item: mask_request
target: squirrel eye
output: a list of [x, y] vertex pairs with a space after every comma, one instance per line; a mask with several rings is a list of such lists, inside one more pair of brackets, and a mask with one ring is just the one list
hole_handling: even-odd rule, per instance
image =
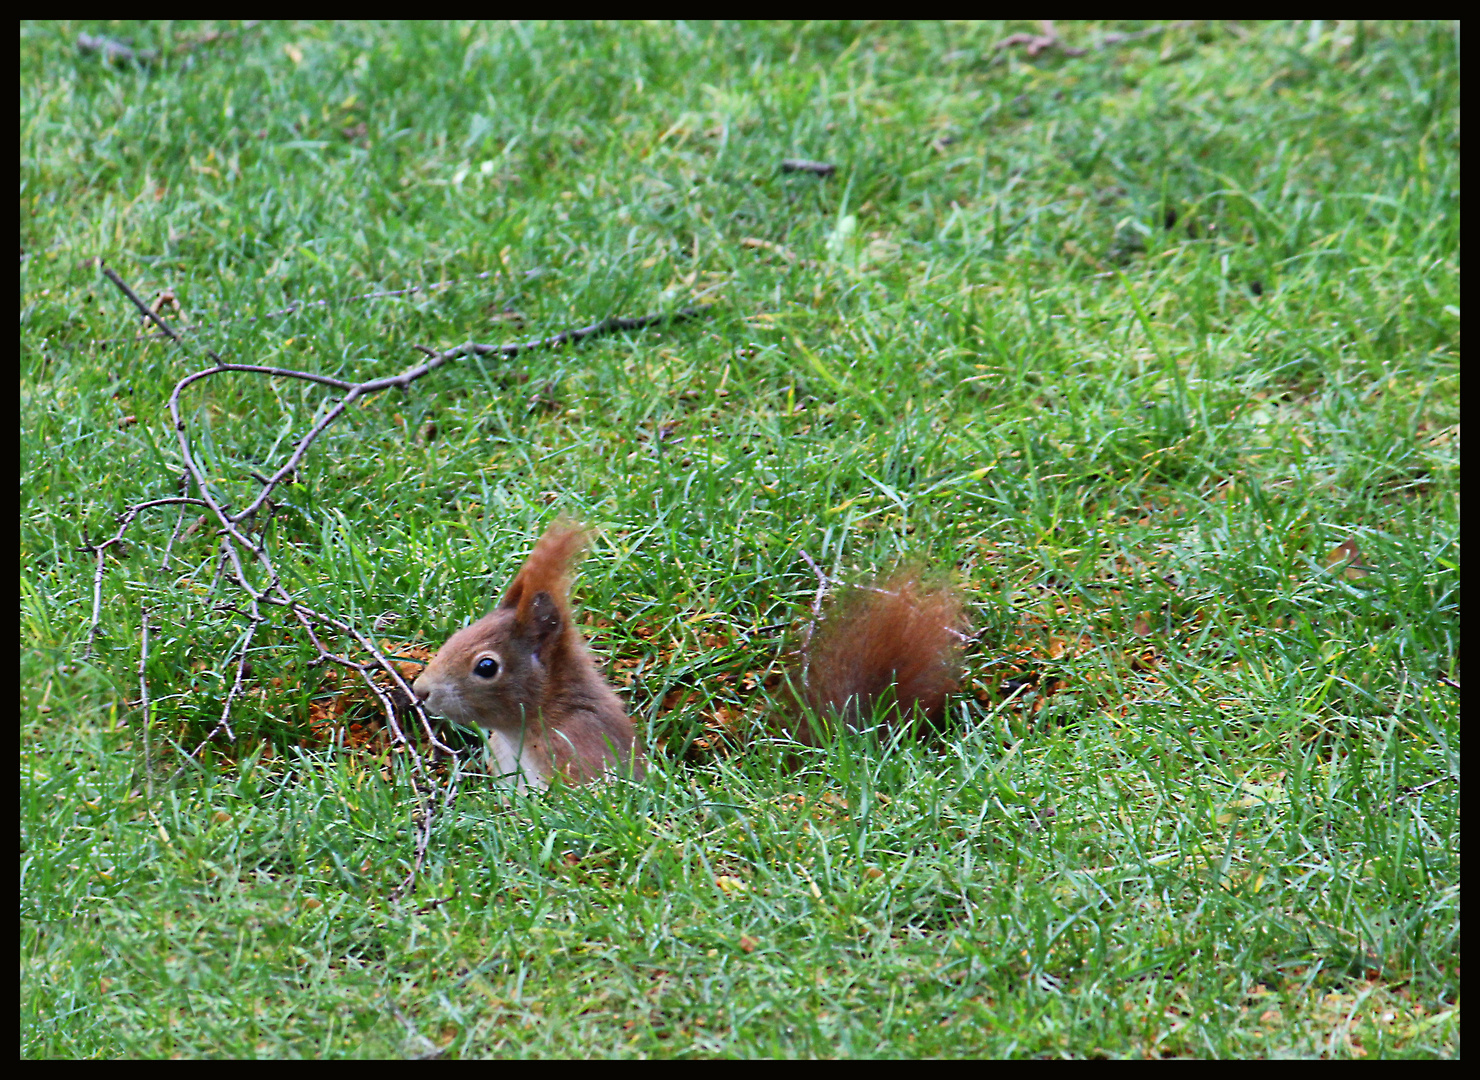
[[497, 660], [489, 657], [485, 657], [477, 662], [474, 669], [474, 673], [484, 678], [493, 678], [499, 673], [499, 664]]

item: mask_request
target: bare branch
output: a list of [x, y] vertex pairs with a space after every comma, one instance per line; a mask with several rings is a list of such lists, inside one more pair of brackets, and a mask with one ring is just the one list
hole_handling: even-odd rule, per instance
[[[470, 342], [441, 351], [418, 345], [428, 360], [399, 374], [357, 382], [286, 368], [230, 363], [206, 349], [215, 365], [179, 378], [167, 401], [182, 464], [181, 489], [192, 483], [198, 497], [160, 498], [128, 506], [119, 516], [119, 531], [108, 540], [83, 547], [96, 556], [93, 617], [88, 640], [89, 653], [98, 628], [106, 548], [122, 543], [125, 532], [144, 509], [179, 504], [181, 512], [165, 550], [165, 566], [184, 519], [184, 506], [204, 507], [203, 521], [215, 518], [220, 547], [211, 594], [228, 574], [246, 600], [246, 609], [227, 602], [216, 607], [247, 619], [232, 683], [224, 699], [220, 719], [199, 745], [184, 756], [176, 777], [220, 734], [235, 740], [230, 717], [250, 675], [249, 655], [258, 630], [269, 619], [261, 605], [285, 609], [305, 631], [317, 654], [310, 666], [329, 662], [356, 673], [382, 708], [393, 745], [410, 756], [410, 776], [417, 804], [413, 825], [417, 840], [412, 869], [405, 881], [390, 894], [395, 899], [411, 888], [424, 865], [438, 810], [435, 775], [398, 719], [398, 697], [415, 717], [426, 746], [452, 760], [451, 774], [441, 800], [441, 810], [448, 810], [461, 774], [459, 754], [440, 739], [420, 700], [372, 636], [352, 624], [302, 603], [283, 583], [267, 547], [266, 522], [257, 524], [253, 537], [247, 525], [264, 505], [275, 507], [271, 497], [279, 484], [296, 482], [299, 469], [314, 441], [356, 401], [391, 388], [406, 390], [412, 383], [454, 360], [470, 355], [512, 357], [527, 351], [571, 344], [604, 334], [695, 318], [710, 308], [708, 304], [667, 314], [612, 318], [526, 342], [492, 345]], [[181, 403], [183, 391], [208, 377], [228, 373], [302, 380], [331, 388], [340, 394], [295, 443], [284, 463], [268, 475], [251, 472], [261, 488], [247, 506], [235, 511], [212, 490], [211, 480], [195, 452]], [[111, 267], [103, 272], [139, 310], [179, 347], [185, 347], [180, 335], [147, 306]], [[361, 663], [330, 648], [324, 638], [334, 634], [347, 638], [374, 661]], [[143, 679], [148, 630], [146, 617], [140, 665], [141, 689], [145, 690], [147, 739], [147, 691]], [[253, 584], [249, 563], [259, 568], [260, 584]]]
[[[176, 336], [222, 326], [279, 318], [312, 308], [329, 307], [339, 303], [351, 303], [361, 301], [393, 298], [421, 293], [429, 293], [451, 288], [472, 281], [483, 280], [496, 276], [497, 271], [485, 271], [467, 277], [428, 285], [415, 285], [402, 289], [377, 291], [340, 298], [332, 298], [296, 303], [256, 316], [242, 316], [220, 319], [210, 322], [199, 322], [187, 327], [175, 329]], [[130, 342], [171, 340], [170, 334], [150, 332], [132, 336], [97, 339], [83, 343], [56, 343], [55, 348], [74, 348], [84, 344], [94, 346]], [[524, 278], [539, 277], [544, 271], [537, 268], [522, 272]], [[427, 350], [434, 356], [436, 350]]]
[[799, 552], [801, 556], [818, 579], [819, 584], [812, 608], [814, 617], [820, 616], [822, 599], [829, 584], [829, 579], [812, 558], [804, 550]]
[[699, 317], [710, 310], [714, 305], [706, 304], [682, 309], [671, 314], [657, 313], [641, 317], [611, 318], [583, 327], [564, 331], [551, 336], [522, 343], [513, 343], [497, 346], [469, 343], [439, 355], [448, 359], [470, 352], [479, 355], [498, 354], [510, 358], [521, 352], [537, 349], [555, 347], [622, 330], [640, 329], [662, 322], [680, 322]]
[[174, 543], [179, 537], [180, 529], [184, 522], [186, 510], [184, 505], [181, 505], [175, 526], [167, 543], [160, 567], [161, 572], [168, 572], [171, 551]]
[[128, 45], [115, 39], [92, 35], [84, 32], [77, 36], [77, 46], [81, 52], [102, 52], [105, 62], [111, 63], [116, 61], [149, 63], [157, 59], [159, 54], [152, 50], [136, 51]]
[[[111, 267], [102, 264], [100, 259], [100, 266], [104, 275], [110, 279], [128, 298], [136, 307], [144, 318], [153, 322], [162, 330], [164, 334], [177, 344], [184, 346], [179, 336], [150, 306], [145, 304]], [[212, 352], [206, 350], [208, 354], [219, 363], [223, 362]]]
[[[1197, 20], [1181, 20], [1152, 26], [1139, 31], [1122, 33], [1115, 32], [1104, 35], [1099, 41], [1097, 47], [1103, 49], [1113, 46], [1138, 41], [1176, 30], [1189, 28], [1196, 25]], [[1239, 32], [1236, 26], [1229, 24], [1237, 36]]]
[[[161, 58], [157, 50], [135, 50], [126, 42], [111, 38], [96, 36], [84, 32], [78, 34], [76, 41], [79, 50], [85, 53], [101, 51], [105, 62], [136, 62], [142, 64], [150, 64]], [[259, 20], [247, 20], [238, 31], [209, 31], [195, 37], [182, 40], [168, 54], [180, 55], [205, 45], [229, 41], [259, 26]]]
[[[993, 49], [1001, 50], [1020, 45], [1025, 46], [1025, 53], [1032, 58], [1047, 50], [1056, 49], [1068, 57], [1085, 56], [1092, 49], [1067, 45], [1059, 35], [1052, 20], [1039, 20], [1042, 34], [1036, 34], [1021, 32], [1012, 34], [997, 42]], [[1114, 46], [1130, 43], [1172, 31], [1196, 26], [1196, 20], [1182, 20], [1149, 27], [1139, 31], [1122, 33], [1114, 32], [1101, 36], [1092, 48], [1098, 50], [1104, 50]]]
[[90, 551], [95, 555], [96, 563], [94, 577], [92, 614], [84, 657], [91, 656], [100, 618], [102, 580], [104, 572], [105, 549], [116, 544], [121, 544], [125, 533], [139, 513], [146, 509], [164, 505], [182, 504], [207, 505], [199, 499], [181, 497], [169, 497], [149, 501], [131, 506], [118, 516], [120, 524], [114, 536], [100, 544], [87, 543], [85, 535], [83, 551]]
[[812, 570], [819, 583], [812, 607], [813, 618], [809, 622], [803, 633], [803, 647], [809, 644], [817, 623], [820, 618], [822, 601], [830, 582], [827, 576], [804, 550], [799, 554]]
[[146, 670], [149, 638], [149, 611], [147, 606], [141, 606], [141, 642], [139, 670], [140, 693], [143, 718], [142, 724], [144, 745], [144, 767], [146, 790], [146, 798], [151, 804], [153, 799], [152, 778], [153, 764], [150, 743], [151, 714]]
[[830, 177], [836, 172], [836, 166], [830, 163], [801, 159], [784, 159], [780, 166], [782, 172], [802, 172], [811, 173], [823, 177]]

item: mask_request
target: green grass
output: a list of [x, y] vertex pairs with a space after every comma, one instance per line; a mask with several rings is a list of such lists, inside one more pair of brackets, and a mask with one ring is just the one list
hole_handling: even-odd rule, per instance
[[[24, 1056], [916, 1056], [1459, 1056], [1459, 693], [1459, 521], [1459, 34], [1457, 24], [1197, 24], [1073, 58], [992, 47], [1023, 25], [264, 25], [206, 44], [203, 25], [21, 26], [21, 1033]], [[523, 339], [611, 315], [715, 304], [704, 319], [496, 362], [467, 359], [353, 409], [317, 443], [265, 536], [302, 599], [396, 642], [431, 643], [483, 611], [558, 510], [599, 528], [576, 588], [584, 619], [655, 755], [649, 782], [519, 798], [470, 777], [439, 824], [413, 897], [388, 900], [413, 858], [411, 788], [401, 759], [313, 747], [308, 708], [328, 694], [303, 635], [275, 616], [252, 643], [252, 692], [236, 707], [235, 734], [177, 783], [167, 775], [218, 717], [244, 630], [207, 527], [175, 540], [176, 510], [147, 511], [108, 560], [97, 648], [87, 656], [95, 542], [128, 503], [175, 494], [180, 460], [164, 403], [205, 354], [365, 379], [405, 370], [421, 345]], [[979, 633], [948, 731], [925, 744], [846, 740], [802, 757], [760, 735], [761, 705], [817, 587], [801, 552], [848, 579], [914, 556], [955, 570]], [[327, 399], [305, 384], [220, 375], [186, 392], [189, 428], [222, 496], [239, 503]], [[138, 340], [138, 317], [92, 264], [100, 256], [148, 299], [173, 289], [191, 348]], [[165, 59], [112, 65], [74, 46], [79, 31], [125, 38]], [[155, 612], [148, 662], [153, 762], [145, 759], [138, 676], [141, 606]], [[778, 171], [794, 155], [836, 163], [832, 179]], [[1138, 25], [1059, 24], [1072, 44]], [[447, 281], [449, 289], [365, 302], [351, 296]], [[1329, 560], [1348, 541], [1368, 571]]]

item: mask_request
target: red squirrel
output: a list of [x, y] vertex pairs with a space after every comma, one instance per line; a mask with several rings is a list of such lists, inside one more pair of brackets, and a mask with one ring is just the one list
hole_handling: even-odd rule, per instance
[[[412, 686], [431, 712], [486, 730], [500, 769], [519, 789], [547, 787], [558, 774], [565, 782], [588, 783], [613, 773], [641, 780], [646, 770], [644, 751], [620, 699], [599, 673], [572, 618], [568, 596], [570, 572], [588, 537], [583, 528], [562, 518], [549, 526], [493, 611], [449, 638]], [[955, 689], [960, 642], [965, 628], [960, 600], [949, 587], [923, 585], [917, 573], [906, 569], [879, 586], [854, 590], [834, 604], [806, 648], [795, 686], [791, 729], [798, 741], [815, 745], [815, 719], [835, 715], [851, 726], [872, 717], [879, 697], [895, 686], [891, 715], [938, 720], [947, 694]]]

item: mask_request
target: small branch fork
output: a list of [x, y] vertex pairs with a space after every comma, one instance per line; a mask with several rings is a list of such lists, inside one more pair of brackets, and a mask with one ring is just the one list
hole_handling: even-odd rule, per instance
[[[405, 749], [412, 761], [411, 778], [418, 805], [414, 814], [415, 856], [409, 876], [390, 894], [394, 900], [411, 888], [424, 862], [438, 812], [449, 808], [461, 773], [457, 752], [440, 741], [419, 699], [370, 635], [349, 623], [300, 602], [283, 583], [267, 549], [266, 530], [259, 527], [255, 539], [248, 526], [280, 484], [292, 482], [312, 443], [357, 400], [393, 388], [402, 390], [451, 361], [468, 355], [512, 357], [527, 351], [571, 344], [599, 335], [695, 318], [709, 305], [667, 314], [608, 319], [539, 339], [496, 346], [469, 342], [441, 352], [418, 344], [429, 360], [398, 375], [355, 383], [323, 375], [277, 367], [229, 363], [210, 350], [204, 350], [216, 364], [179, 379], [167, 402], [184, 468], [178, 481], [182, 492], [192, 487], [196, 494], [154, 499], [128, 506], [118, 516], [118, 529], [111, 538], [81, 548], [94, 556], [93, 607], [85, 655], [91, 655], [99, 627], [107, 548], [122, 544], [127, 531], [141, 512], [161, 506], [180, 506], [180, 514], [166, 549], [162, 569], [166, 568], [187, 507], [204, 507], [203, 520], [215, 519], [220, 543], [217, 579], [228, 573], [247, 600], [244, 608], [226, 603], [218, 606], [243, 616], [249, 624], [238, 650], [236, 670], [217, 725], [189, 754], [173, 776], [177, 777], [219, 733], [235, 739], [230, 716], [250, 670], [248, 658], [255, 635], [272, 608], [285, 609], [304, 630], [318, 653], [315, 664], [330, 662], [356, 672], [380, 704], [394, 746]], [[284, 464], [269, 476], [256, 476], [261, 488], [252, 502], [236, 511], [217, 495], [193, 449], [181, 406], [182, 393], [197, 382], [228, 372], [297, 379], [333, 388], [342, 395], [298, 440]], [[374, 676], [382, 672], [409, 705], [433, 751], [452, 758], [451, 776], [439, 807], [435, 778], [397, 720], [396, 703]], [[109, 267], [102, 270], [144, 316], [182, 349], [185, 342]], [[326, 630], [353, 640], [373, 661], [362, 663], [330, 650], [319, 635]], [[140, 669], [141, 701], [149, 702], [145, 666], [150, 626], [146, 612], [142, 632]], [[254, 585], [247, 570], [254, 563], [266, 577], [263, 585]]]

